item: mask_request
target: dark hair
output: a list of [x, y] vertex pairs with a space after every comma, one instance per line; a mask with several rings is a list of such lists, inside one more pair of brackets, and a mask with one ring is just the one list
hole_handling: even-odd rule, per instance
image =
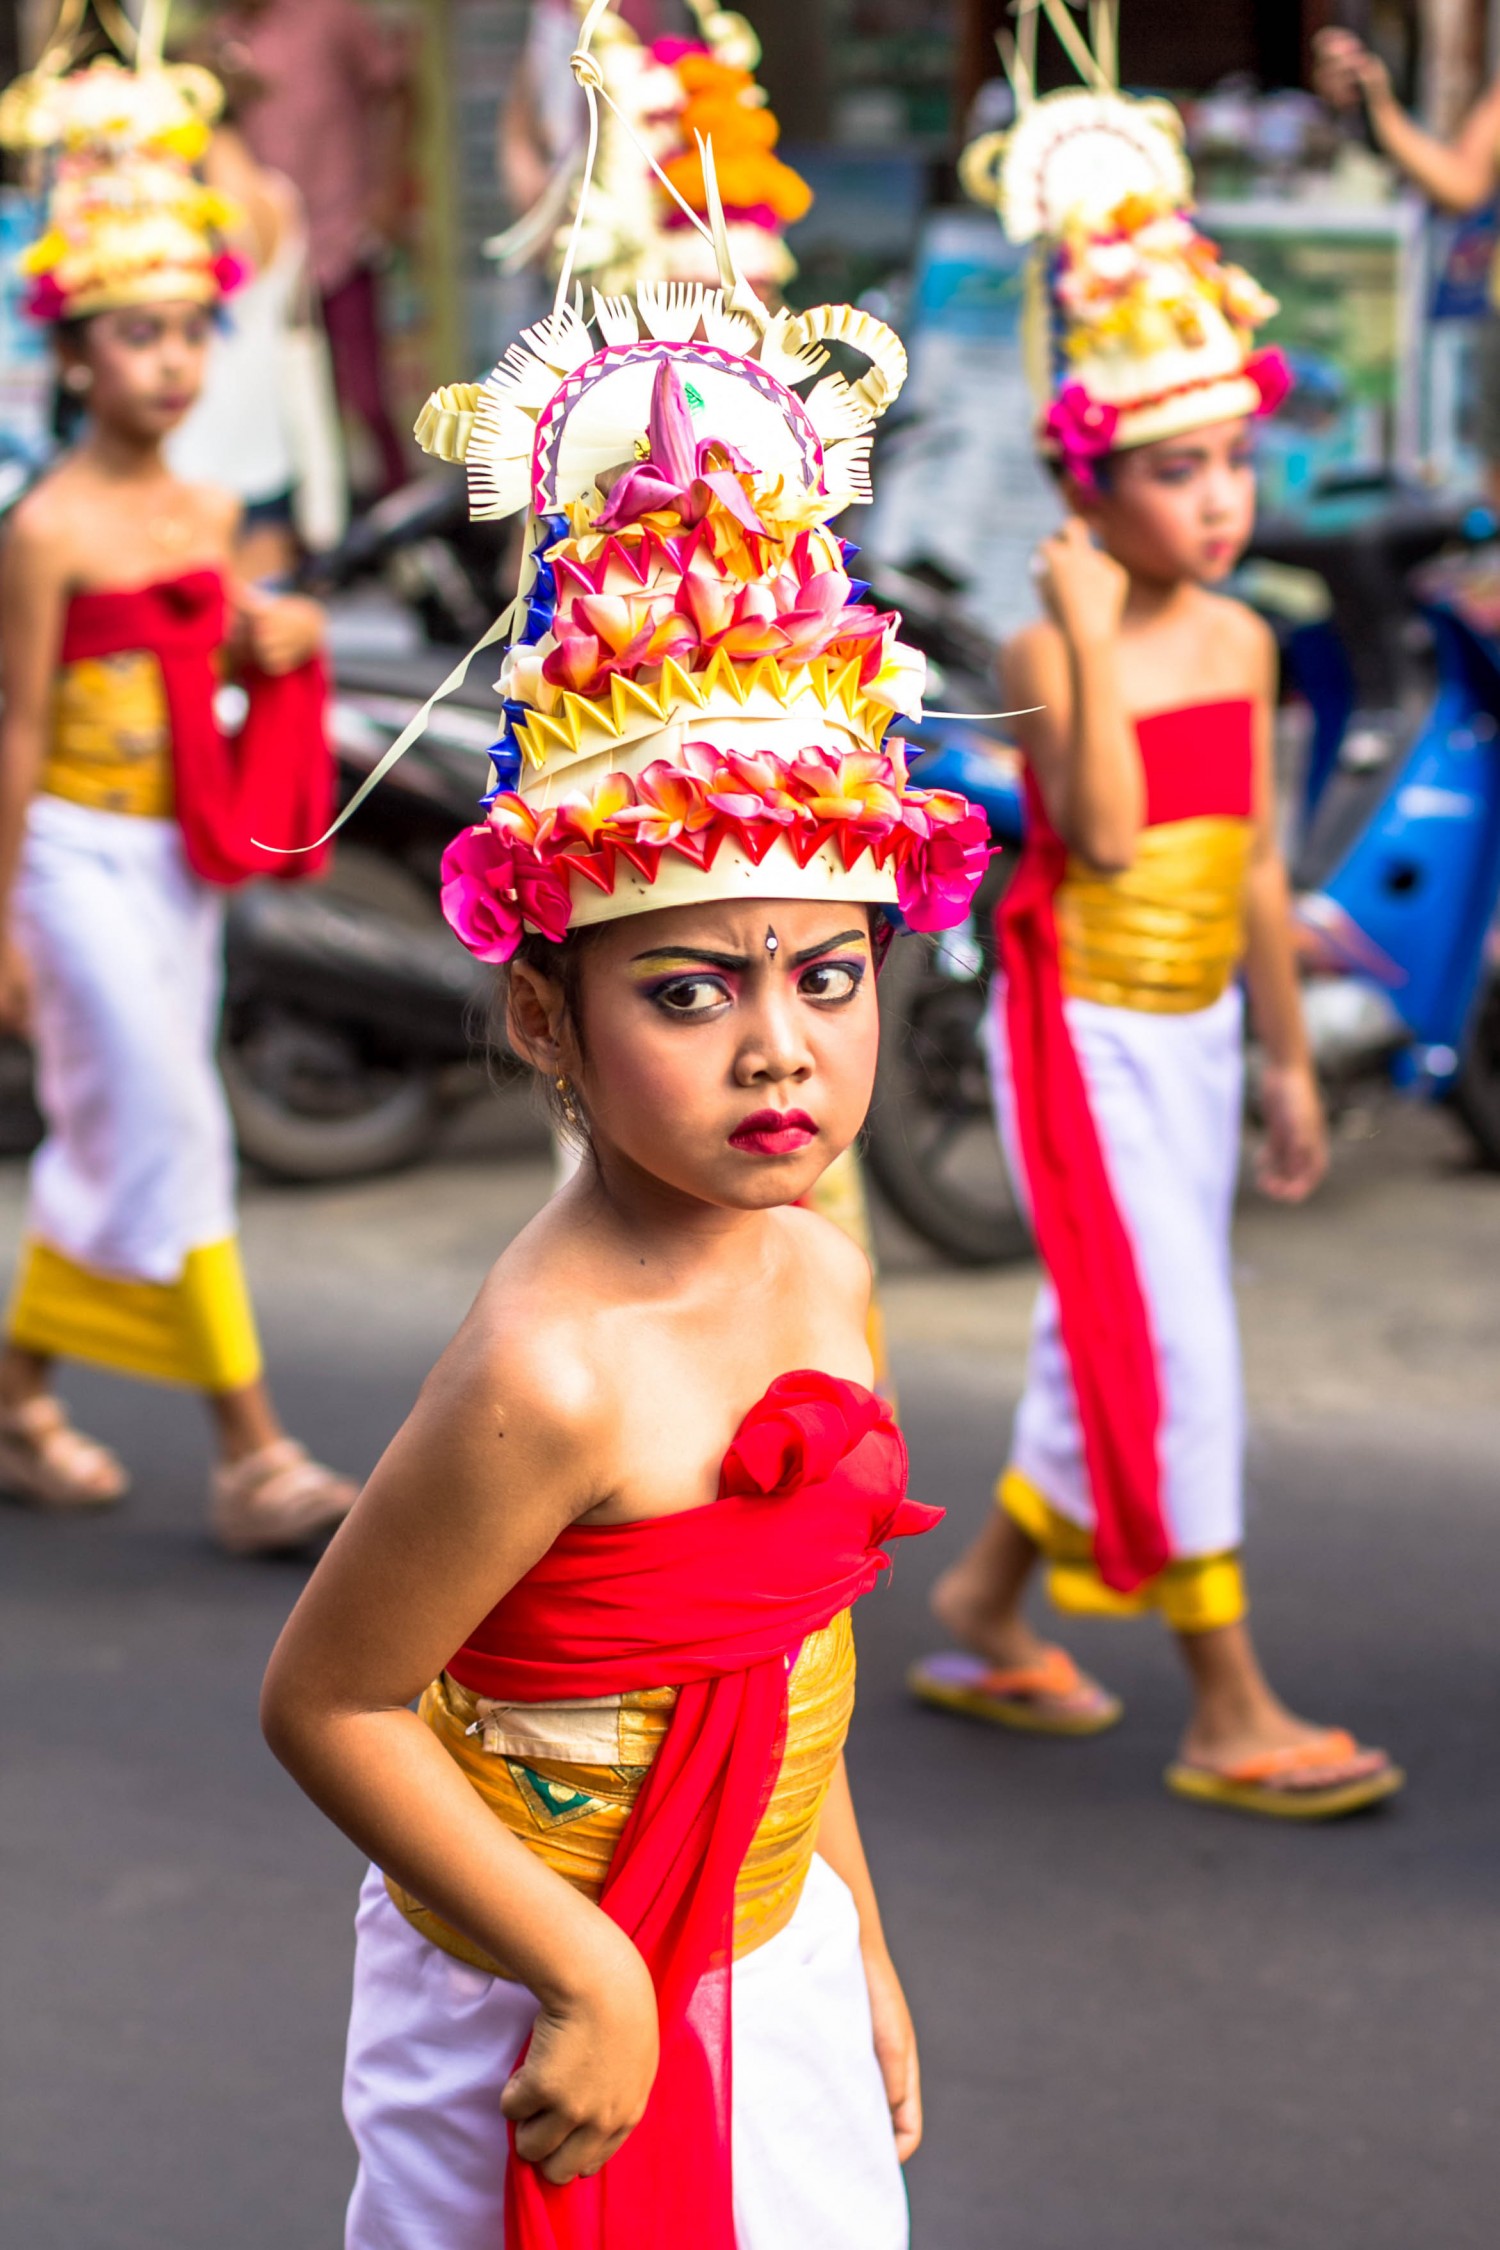
[[[564, 1012], [580, 1053], [585, 1052], [581, 1002], [584, 957], [601, 936], [604, 925], [587, 925], [570, 931], [558, 942], [528, 931], [520, 941], [513, 959], [561, 987]], [[590, 1139], [579, 1092], [573, 1087], [566, 1099], [552, 1078], [533, 1068], [550, 1123], [561, 1138], [585, 1149]], [[488, 1045], [492, 1057], [515, 1054], [507, 1035], [511, 974], [507, 967], [497, 977], [489, 1014]]]

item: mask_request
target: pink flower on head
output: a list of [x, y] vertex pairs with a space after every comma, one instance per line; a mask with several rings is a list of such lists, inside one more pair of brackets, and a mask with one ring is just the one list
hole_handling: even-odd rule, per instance
[[1046, 436], [1055, 444], [1066, 469], [1087, 490], [1096, 484], [1095, 464], [1113, 449], [1119, 421], [1119, 411], [1112, 405], [1092, 398], [1081, 382], [1066, 383], [1048, 411], [1044, 426]]
[[546, 865], [527, 836], [514, 827], [486, 824], [463, 830], [446, 849], [442, 864], [441, 902], [444, 916], [466, 948], [479, 960], [499, 964], [511, 959], [528, 925], [556, 943], [566, 935], [570, 913], [570, 895], [565, 877]]
[[249, 269], [245, 261], [232, 251], [224, 251], [214, 259], [211, 271], [221, 296], [229, 296], [241, 287], [248, 279]]
[[1260, 402], [1255, 411], [1258, 416], [1267, 416], [1274, 413], [1289, 394], [1293, 383], [1291, 371], [1283, 353], [1276, 346], [1266, 346], [1250, 354], [1246, 362], [1245, 371], [1259, 393]]
[[54, 322], [62, 319], [66, 312], [66, 297], [53, 272], [45, 272], [34, 276], [25, 301], [25, 310], [30, 317], [43, 322]]
[[991, 853], [988, 821], [982, 812], [961, 800], [965, 807], [958, 819], [934, 820], [930, 835], [899, 860], [897, 871], [898, 907], [909, 928], [919, 932], [935, 932], [955, 926], [964, 919], [985, 872]]

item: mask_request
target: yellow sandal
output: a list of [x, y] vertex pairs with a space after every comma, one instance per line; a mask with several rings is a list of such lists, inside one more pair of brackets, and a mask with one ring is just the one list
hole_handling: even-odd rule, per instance
[[[1165, 1772], [1167, 1789], [1187, 1799], [1276, 1819], [1309, 1821], [1333, 1819], [1363, 1810], [1395, 1795], [1405, 1786], [1405, 1775], [1383, 1751], [1363, 1749], [1346, 1730], [1331, 1729], [1311, 1741], [1273, 1750], [1223, 1769], [1181, 1759]], [[1320, 1783], [1314, 1776], [1331, 1770], [1332, 1777]]]
[[1051, 1645], [1032, 1663], [1007, 1667], [992, 1665], [983, 1657], [960, 1651], [944, 1651], [918, 1660], [909, 1669], [906, 1684], [919, 1701], [1017, 1731], [1060, 1737], [1087, 1737], [1115, 1727], [1124, 1713], [1122, 1703], [1096, 1682], [1089, 1679], [1065, 1650]]

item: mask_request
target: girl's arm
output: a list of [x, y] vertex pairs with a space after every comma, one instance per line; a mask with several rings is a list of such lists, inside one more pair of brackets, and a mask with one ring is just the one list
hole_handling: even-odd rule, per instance
[[1133, 860], [1145, 814], [1144, 774], [1133, 730], [1121, 696], [1118, 663], [1119, 628], [1130, 581], [1121, 566], [1093, 544], [1084, 522], [1073, 516], [1039, 547], [1039, 583], [1053, 623], [1031, 628], [1006, 647], [1002, 672], [1005, 699], [1023, 713], [1016, 728], [1033, 768], [1051, 824], [1071, 851], [1100, 871], [1122, 871]]
[[860, 1837], [844, 1759], [841, 1755], [820, 1821], [816, 1849], [851, 1890], [859, 1914], [861, 1948], [871, 2005], [874, 2042], [890, 2106], [898, 2157], [904, 2163], [918, 2147], [922, 2134], [920, 2075], [915, 2034], [905, 1997], [886, 1944], [874, 1890]]
[[1338, 108], [1349, 108], [1363, 98], [1374, 139], [1406, 175], [1435, 203], [1453, 212], [1468, 213], [1480, 208], [1494, 192], [1500, 144], [1500, 80], [1493, 84], [1475, 105], [1451, 144], [1443, 142], [1417, 124], [1395, 99], [1386, 65], [1351, 32], [1331, 28], [1317, 34], [1314, 81], [1317, 91]]
[[1256, 1176], [1261, 1189], [1279, 1200], [1301, 1202], [1318, 1184], [1327, 1168], [1326, 1125], [1307, 1039], [1293, 951], [1289, 887], [1277, 840], [1272, 721], [1277, 658], [1270, 629], [1253, 619], [1258, 644], [1255, 755], [1256, 836], [1247, 881], [1247, 938], [1245, 970], [1252, 1020], [1266, 1057], [1260, 1089], [1268, 1133]]
[[263, 1692], [262, 1721], [270, 1747], [316, 1804], [378, 1865], [498, 1961], [542, 2002], [529, 2053], [502, 2097], [521, 2155], [558, 2182], [599, 2168], [640, 2118], [656, 2070], [657, 2022], [653, 1986], [640, 1955], [614, 1923], [509, 1833], [409, 1706], [498, 1599], [534, 1564], [577, 1513], [576, 1462], [607, 1450], [607, 1430], [596, 1402], [580, 1394], [576, 1366], [550, 1364], [527, 1338], [486, 1339], [472, 1318], [434, 1374], [306, 1588], [273, 1653]]
[[35, 792], [47, 746], [51, 700], [62, 637], [67, 588], [63, 543], [23, 507], [11, 524], [0, 552], [0, 771], [0, 1027], [22, 1036], [30, 1026], [30, 969], [12, 937], [10, 907], [29, 804]]

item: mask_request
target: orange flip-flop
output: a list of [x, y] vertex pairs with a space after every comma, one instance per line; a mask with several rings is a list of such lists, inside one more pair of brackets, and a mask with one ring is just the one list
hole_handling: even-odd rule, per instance
[[[1310, 1741], [1263, 1753], [1228, 1768], [1213, 1768], [1182, 1759], [1169, 1768], [1164, 1779], [1169, 1790], [1191, 1800], [1278, 1819], [1326, 1820], [1361, 1811], [1395, 1795], [1405, 1784], [1405, 1774], [1381, 1751], [1365, 1751], [1346, 1730], [1332, 1729]], [[1334, 1768], [1337, 1777], [1320, 1784], [1313, 1776]], [[1351, 1773], [1339, 1771], [1352, 1766], [1361, 1769]]]
[[[1058, 1737], [1090, 1737], [1117, 1725], [1124, 1712], [1120, 1701], [1084, 1675], [1065, 1649], [1051, 1645], [1031, 1664], [1006, 1667], [990, 1665], [983, 1657], [960, 1651], [943, 1651], [916, 1661], [907, 1672], [908, 1689], [922, 1702], [1018, 1731]], [[1082, 1695], [1091, 1700], [1080, 1706], [1076, 1700]]]

